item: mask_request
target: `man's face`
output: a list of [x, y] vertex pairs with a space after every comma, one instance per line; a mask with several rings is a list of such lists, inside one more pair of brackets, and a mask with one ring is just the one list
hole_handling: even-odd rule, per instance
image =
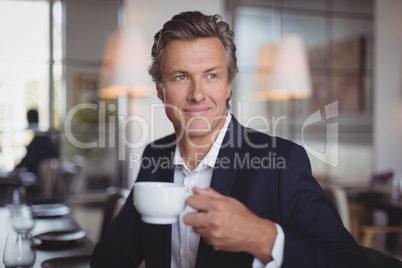
[[165, 104], [166, 114], [174, 126], [176, 135], [185, 134], [193, 138], [197, 137], [208, 136], [214, 139], [225, 122], [226, 110], [226, 100], [230, 94], [231, 86], [228, 81], [226, 57], [224, 47], [218, 38], [199, 38], [194, 40], [174, 40], [165, 47], [162, 63], [162, 84], [157, 86], [158, 96]]

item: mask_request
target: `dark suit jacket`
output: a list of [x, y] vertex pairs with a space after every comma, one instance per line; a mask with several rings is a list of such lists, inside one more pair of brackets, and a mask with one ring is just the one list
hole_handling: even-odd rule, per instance
[[[271, 137], [242, 126], [233, 118], [222, 144], [212, 177], [211, 187], [220, 193], [236, 198], [246, 205], [251, 211], [260, 217], [269, 219], [281, 225], [285, 234], [284, 256], [283, 267], [343, 267], [368, 267], [368, 260], [358, 245], [344, 227], [336, 210], [313, 177], [307, 155], [302, 147], [284, 139]], [[91, 267], [137, 267], [144, 258], [147, 267], [170, 267], [171, 257], [171, 225], [153, 225], [142, 222], [139, 214], [134, 207], [131, 193], [125, 205], [96, 246], [91, 261]], [[174, 167], [172, 163], [176, 138], [172, 135], [155, 142], [146, 148], [143, 155], [144, 164], [139, 173], [137, 181], [173, 181]], [[195, 267], [251, 267], [254, 257], [246, 252], [233, 253], [216, 251], [201, 238]], [[170, 145], [157, 148], [165, 143]]]
[[19, 164], [15, 167], [18, 168], [25, 167], [28, 171], [34, 173], [37, 177], [39, 176], [38, 171], [39, 165], [42, 160], [47, 159], [54, 158], [58, 158], [59, 155], [57, 146], [51, 139], [50, 137], [44, 134], [39, 135], [35, 135], [33, 139], [27, 147], [27, 151], [26, 154]]

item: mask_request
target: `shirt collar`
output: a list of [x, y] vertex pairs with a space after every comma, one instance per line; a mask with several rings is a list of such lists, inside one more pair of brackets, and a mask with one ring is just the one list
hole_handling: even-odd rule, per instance
[[[199, 170], [200, 169], [204, 166], [214, 167], [225, 135], [226, 135], [227, 130], [232, 117], [231, 113], [228, 112], [224, 125], [220, 131], [216, 139], [211, 148], [207, 154], [200, 163], [195, 170]], [[175, 150], [174, 158], [173, 162], [175, 166], [183, 166], [187, 169], [187, 166], [184, 161], [181, 154], [179, 147], [177, 142]]]

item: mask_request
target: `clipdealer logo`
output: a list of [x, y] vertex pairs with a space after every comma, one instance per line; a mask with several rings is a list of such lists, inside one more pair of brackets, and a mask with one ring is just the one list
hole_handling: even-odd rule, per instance
[[[100, 148], [115, 148], [117, 140], [119, 149], [118, 152], [119, 156], [119, 160], [125, 160], [127, 156], [126, 153], [126, 147], [135, 149], [145, 146], [149, 140], [154, 140], [156, 127], [155, 116], [155, 109], [160, 108], [165, 108], [174, 109], [179, 113], [184, 123], [184, 117], [176, 107], [159, 104], [151, 104], [151, 121], [149, 122], [140, 115], [136, 114], [126, 117], [120, 115], [108, 116], [109, 125], [106, 125], [106, 109], [113, 112], [116, 108], [115, 104], [111, 104], [106, 107], [105, 102], [99, 102], [99, 104], [89, 103], [85, 103], [77, 105], [68, 112], [65, 119], [64, 126], [66, 137], [70, 143], [77, 147], [86, 149], [99, 147]], [[306, 151], [319, 160], [333, 167], [337, 167], [339, 162], [338, 129], [338, 123], [330, 123], [326, 124], [326, 132], [325, 151], [321, 152], [308, 145], [305, 141], [304, 133], [306, 128], [315, 123], [333, 118], [338, 117], [338, 100], [325, 106], [324, 116], [320, 115], [322, 111], [318, 110], [309, 116], [304, 122], [302, 126], [302, 144]], [[99, 125], [98, 126], [98, 139], [90, 142], [83, 142], [78, 140], [74, 135], [72, 129], [73, 116], [79, 111], [85, 109], [98, 110]], [[131, 143], [127, 138], [127, 126], [130, 122], [134, 122], [139, 125], [141, 131], [139, 140]], [[270, 132], [269, 124], [266, 118], [262, 116], [255, 116], [246, 120], [245, 128], [254, 120], [262, 120], [266, 126], [266, 131]], [[285, 115], [276, 119], [272, 118], [274, 123], [271, 135], [275, 136], [277, 124], [282, 120], [286, 119]], [[268, 146], [268, 144], [252, 144], [246, 135], [246, 142], [254, 148], [263, 148]], [[116, 140], [116, 124], [120, 134]], [[179, 138], [187, 138], [183, 131]], [[272, 146], [276, 147], [275, 138], [274, 140]], [[218, 118], [215, 120], [222, 120], [225, 118]], [[233, 144], [227, 144], [224, 146], [230, 146]], [[208, 124], [207, 119], [203, 118]], [[108, 131], [105, 130], [108, 126]], [[108, 132], [108, 137], [105, 136]]]
[[[317, 110], [304, 121], [302, 128], [302, 139], [303, 147], [313, 156], [319, 160], [333, 167], [338, 166], [339, 162], [339, 150], [338, 127], [338, 123], [330, 123], [326, 124], [326, 135], [325, 152], [318, 151], [307, 145], [304, 139], [304, 132], [305, 128], [309, 126], [322, 120], [321, 111]], [[325, 106], [325, 120], [333, 118], [338, 117], [338, 100], [332, 103]]]

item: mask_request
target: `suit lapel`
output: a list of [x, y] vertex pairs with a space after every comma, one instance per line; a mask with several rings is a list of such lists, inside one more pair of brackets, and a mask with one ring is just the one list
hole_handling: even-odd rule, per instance
[[[160, 150], [153, 151], [155, 155], [151, 156], [151, 158], [155, 158], [154, 164], [161, 165], [161, 162], [158, 162], [159, 158], [161, 160], [166, 159], [166, 156], [168, 156], [171, 162], [163, 167], [161, 166], [154, 167], [149, 170], [156, 170], [155, 173], [148, 174], [153, 181], [172, 182], [174, 181], [174, 169], [173, 160], [175, 148], [175, 144], [167, 148], [163, 148]], [[172, 224], [168, 225], [162, 225], [155, 227], [160, 229], [162, 236], [162, 242], [164, 246], [164, 255], [165, 263], [164, 267], [171, 267], [171, 232]], [[175, 136], [171, 136], [168, 141], [171, 145], [171, 139], [175, 139]]]
[[[240, 124], [239, 124], [233, 116], [232, 119], [224, 138], [214, 169], [211, 182], [211, 187], [218, 192], [223, 195], [229, 195], [234, 181], [236, 176], [237, 170], [236, 166], [234, 164], [234, 158], [237, 148], [241, 146], [241, 138], [242, 128]], [[212, 247], [208, 245], [202, 237], [201, 237], [198, 250], [196, 262], [196, 267], [201, 267], [209, 251], [212, 250]], [[222, 159], [227, 159], [231, 160], [229, 168], [218, 165], [221, 163]]]
[[[237, 139], [238, 141], [239, 130], [241, 130], [239, 123], [232, 116], [232, 119], [224, 138], [218, 156], [215, 166], [211, 182], [211, 187], [218, 192], [223, 195], [229, 195], [231, 189], [237, 172], [237, 168], [234, 164], [234, 157], [238, 147], [239, 143], [236, 144]], [[226, 160], [230, 160], [230, 165], [224, 165]]]
[[[163, 238], [165, 246], [165, 261], [166, 259], [165, 267], [170, 267], [171, 263], [171, 239], [172, 225], [170, 224], [168, 225], [164, 225], [162, 226], [163, 230], [162, 229], [163, 234]], [[168, 169], [170, 170], [165, 170], [166, 176], [168, 182], [173, 182], [174, 170], [175, 169]], [[173, 160], [174, 159], [170, 160], [173, 161]]]
[[[241, 140], [239, 138], [241, 131], [241, 126], [233, 116], [229, 125], [224, 138], [223, 139], [221, 148], [219, 151], [218, 158], [215, 164], [213, 175], [212, 173], [211, 188], [219, 193], [225, 195], [229, 195], [231, 189], [236, 175], [237, 171], [236, 165], [234, 165], [234, 158], [237, 148], [241, 146]], [[226, 163], [226, 159], [230, 161], [230, 165], [225, 165], [221, 163]]]

